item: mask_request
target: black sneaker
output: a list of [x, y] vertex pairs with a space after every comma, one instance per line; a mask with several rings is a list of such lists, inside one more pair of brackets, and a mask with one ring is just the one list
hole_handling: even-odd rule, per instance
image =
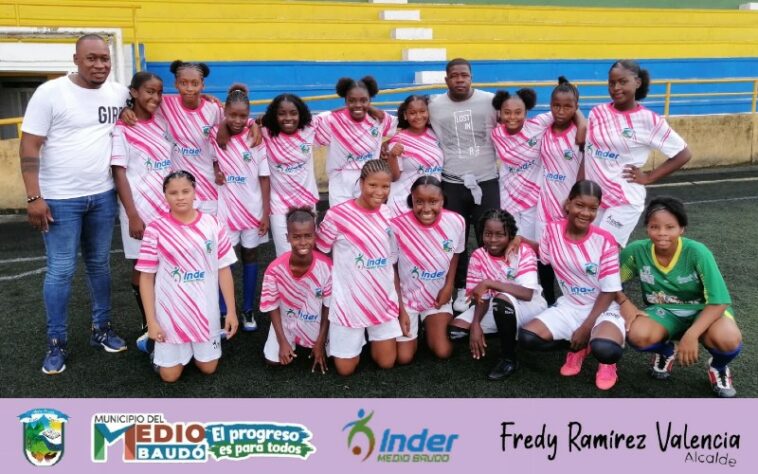
[[254, 316], [254, 312], [251, 310], [249, 311], [245, 311], [242, 313], [243, 325], [243, 330], [247, 332], [252, 332], [257, 330], [258, 326]]
[[491, 381], [498, 381], [503, 380], [511, 375], [518, 369], [519, 365], [517, 361], [508, 359], [500, 359], [494, 368], [490, 372], [487, 376], [487, 379]]
[[675, 351], [669, 356], [657, 353], [653, 356], [649, 370], [649, 375], [653, 378], [659, 380], [666, 380], [670, 378], [675, 358]]
[[124, 340], [115, 333], [112, 328], [110, 322], [98, 328], [93, 326], [90, 340], [90, 344], [95, 347], [101, 348], [108, 352], [114, 353], [123, 351], [127, 349], [127, 346]]

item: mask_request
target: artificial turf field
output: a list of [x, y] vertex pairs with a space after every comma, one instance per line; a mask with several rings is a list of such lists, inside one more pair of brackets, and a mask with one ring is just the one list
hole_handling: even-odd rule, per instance
[[[129, 343], [128, 351], [110, 355], [88, 346], [90, 320], [88, 291], [81, 262], [75, 279], [69, 310], [69, 356], [65, 373], [48, 377], [39, 370], [46, 350], [44, 309], [41, 294], [45, 263], [42, 238], [21, 219], [0, 216], [0, 334], [0, 396], [18, 398], [91, 397], [510, 397], [711, 397], [706, 371], [707, 352], [701, 348], [699, 363], [687, 369], [676, 365], [671, 381], [652, 381], [646, 373], [648, 356], [627, 349], [618, 367], [619, 383], [609, 392], [599, 392], [594, 385], [595, 361], [588, 357], [581, 375], [568, 379], [557, 373], [565, 354], [521, 353], [522, 369], [505, 382], [490, 382], [484, 379], [498, 355], [498, 340], [489, 337], [487, 357], [477, 362], [470, 357], [467, 339], [455, 342], [453, 358], [441, 362], [432, 357], [421, 340], [416, 359], [411, 365], [384, 371], [376, 367], [365, 350], [357, 374], [346, 379], [336, 375], [332, 369], [326, 375], [311, 373], [307, 353], [301, 353], [292, 366], [274, 369], [265, 365], [262, 350], [270, 323], [266, 315], [257, 315], [259, 330], [253, 333], [240, 333], [222, 346], [224, 353], [217, 374], [204, 377], [191, 365], [176, 384], [164, 384], [151, 369], [147, 356], [134, 348], [134, 341], [139, 335], [139, 317], [129, 283], [130, 265], [122, 258], [119, 229], [115, 229], [111, 262], [113, 277], [113, 325]], [[686, 202], [690, 223], [686, 235], [707, 244], [714, 254], [730, 289], [736, 314], [745, 343], [741, 356], [731, 364], [739, 397], [758, 397], [758, 299], [756, 285], [758, 222], [758, 167], [749, 167], [683, 172], [648, 190], [648, 198], [664, 194], [676, 196]], [[261, 273], [274, 256], [272, 243], [260, 248]], [[639, 225], [632, 238], [641, 238], [645, 232]], [[631, 287], [634, 299], [640, 301], [637, 288]]]

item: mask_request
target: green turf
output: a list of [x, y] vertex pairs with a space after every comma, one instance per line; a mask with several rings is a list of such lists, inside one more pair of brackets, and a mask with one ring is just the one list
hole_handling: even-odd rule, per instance
[[[267, 318], [259, 315], [260, 329], [255, 333], [242, 333], [224, 345], [224, 353], [218, 373], [207, 378], [191, 367], [177, 384], [163, 384], [150, 368], [146, 356], [134, 348], [139, 319], [128, 282], [130, 269], [120, 253], [112, 256], [114, 325], [131, 344], [127, 352], [108, 355], [89, 347], [89, 306], [86, 285], [82, 269], [76, 274], [70, 309], [69, 347], [71, 352], [66, 371], [58, 376], [45, 376], [39, 371], [45, 351], [45, 318], [41, 299], [42, 273], [0, 283], [2, 290], [0, 362], [0, 396], [5, 397], [415, 397], [711, 397], [704, 366], [708, 355], [702, 348], [698, 365], [688, 368], [675, 367], [672, 381], [656, 382], [646, 376], [647, 356], [627, 350], [619, 366], [619, 384], [609, 393], [600, 393], [594, 386], [595, 362], [589, 359], [581, 375], [569, 380], [557, 374], [563, 358], [558, 354], [522, 354], [523, 368], [506, 383], [491, 383], [483, 379], [498, 352], [495, 339], [488, 340], [489, 351], [485, 360], [473, 361], [469, 355], [466, 342], [457, 342], [452, 360], [436, 361], [423, 346], [412, 365], [385, 371], [378, 370], [365, 353], [357, 374], [349, 378], [341, 378], [332, 371], [325, 375], [311, 373], [305, 352], [289, 367], [275, 370], [264, 365], [262, 349], [269, 324]], [[732, 364], [739, 396], [758, 397], [758, 353], [754, 342], [758, 333], [755, 273], [755, 237], [758, 233], [758, 183], [752, 181], [692, 185], [650, 189], [649, 195], [670, 194], [688, 201], [719, 201], [688, 204], [691, 225], [688, 236], [706, 243], [712, 250], [726, 278], [745, 341], [744, 353]], [[0, 260], [43, 255], [42, 239], [23, 222], [0, 223]], [[0, 278], [44, 267], [44, 260], [0, 265]], [[723, 177], [758, 176], [757, 167], [726, 171]], [[714, 175], [680, 173], [672, 182], [714, 179]], [[272, 250], [267, 245], [261, 253], [264, 266], [272, 259]], [[114, 249], [121, 248], [118, 231], [114, 237]], [[643, 236], [639, 228], [634, 237]]]

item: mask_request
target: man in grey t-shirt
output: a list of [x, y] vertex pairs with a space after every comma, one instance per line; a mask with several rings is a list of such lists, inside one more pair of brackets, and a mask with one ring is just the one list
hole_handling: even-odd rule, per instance
[[[486, 210], [500, 207], [497, 159], [490, 135], [497, 122], [497, 112], [492, 105], [493, 94], [471, 88], [472, 76], [470, 63], [464, 59], [458, 58], [450, 61], [446, 67], [446, 81], [448, 92], [433, 99], [429, 105], [431, 125], [439, 139], [444, 156], [443, 175], [443, 188], [447, 201], [446, 208], [462, 215], [466, 222], [466, 241], [468, 242], [471, 223], [476, 224]], [[453, 306], [456, 311], [464, 311], [468, 306], [465, 300], [465, 286], [468, 263], [467, 250], [459, 259], [455, 282], [458, 292]]]

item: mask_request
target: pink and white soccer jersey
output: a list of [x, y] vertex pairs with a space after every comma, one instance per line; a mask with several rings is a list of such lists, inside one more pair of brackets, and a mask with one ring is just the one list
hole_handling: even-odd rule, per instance
[[326, 113], [321, 116], [324, 121], [317, 129], [316, 142], [320, 144], [329, 146], [327, 156], [326, 167], [329, 178], [329, 192], [330, 206], [334, 206], [357, 196], [357, 184], [361, 169], [366, 161], [379, 158], [383, 138], [394, 134], [397, 126], [397, 119], [392, 115], [385, 113], [381, 123], [368, 115], [362, 121], [357, 122], [352, 119], [347, 108], [334, 112]]
[[575, 306], [592, 306], [601, 292], [613, 292], [621, 290], [618, 247], [613, 236], [601, 228], [591, 225], [587, 235], [581, 241], [575, 241], [566, 237], [566, 219], [549, 224], [545, 229], [539, 244], [540, 261], [552, 266], [563, 295], [558, 301], [564, 300]]
[[641, 208], [644, 204], [646, 192], [644, 186], [626, 181], [621, 175], [625, 166], [630, 165], [641, 167], [645, 165], [652, 150], [657, 150], [669, 157], [673, 157], [686, 147], [686, 143], [669, 125], [665, 119], [641, 105], [628, 112], [618, 112], [611, 103], [596, 106], [591, 110], [588, 120], [588, 132], [585, 151], [585, 171], [587, 179], [597, 182], [603, 191], [602, 207], [607, 208], [630, 204]]
[[[479, 248], [472, 253], [468, 268], [466, 288], [469, 295], [475, 286], [485, 280], [492, 280], [505, 283], [512, 283], [533, 290], [532, 298], [528, 301], [518, 299], [509, 294], [490, 290], [489, 294], [490, 300], [498, 295], [508, 298], [515, 308], [517, 320], [519, 327], [528, 322], [548, 306], [542, 295], [542, 288], [538, 281], [537, 264], [537, 258], [532, 248], [526, 244], [521, 244], [517, 252], [506, 257], [494, 257], [483, 248]], [[485, 334], [497, 333], [497, 327], [494, 320], [492, 304], [487, 311], [480, 322], [482, 329]], [[474, 319], [475, 306], [473, 306], [455, 318], [454, 326], [468, 328]]]
[[398, 216], [408, 211], [407, 200], [412, 185], [419, 177], [427, 175], [441, 179], [443, 160], [443, 154], [437, 137], [430, 128], [426, 128], [420, 136], [404, 129], [394, 135], [389, 141], [390, 150], [398, 144], [402, 145], [404, 150], [402, 155], [398, 158], [401, 174], [397, 181], [392, 182], [388, 203], [392, 217]]
[[351, 328], [369, 327], [396, 320], [399, 314], [398, 297], [395, 287], [393, 265], [397, 259], [397, 255], [393, 253], [392, 234], [389, 221], [389, 209], [384, 205], [373, 211], [362, 208], [353, 200], [349, 200], [328, 210], [319, 228], [317, 242], [318, 249], [325, 253], [332, 251], [333, 265], [333, 292], [329, 320], [343, 326]]
[[319, 334], [322, 306], [329, 307], [332, 291], [332, 263], [329, 258], [318, 252], [313, 252], [313, 260], [307, 272], [298, 278], [291, 273], [289, 261], [292, 253], [288, 252], [275, 259], [267, 268], [264, 275], [260, 304], [260, 311], [267, 312], [279, 309], [285, 335], [292, 344], [312, 349]]
[[494, 148], [501, 161], [500, 174], [500, 186], [501, 208], [514, 215], [536, 206], [542, 180], [542, 168], [540, 160], [540, 150], [542, 138], [546, 130], [553, 122], [552, 114], [548, 112], [538, 115], [531, 119], [525, 121], [521, 131], [512, 135], [507, 132], [503, 125], [493, 128], [491, 136]]
[[428, 226], [420, 223], [411, 210], [395, 218], [390, 221], [398, 251], [398, 270], [403, 302], [406, 307], [419, 313], [434, 308], [437, 296], [444, 286], [450, 267], [451, 260], [455, 254], [459, 254], [465, 250], [465, 221], [459, 214], [443, 209], [435, 223]]
[[291, 207], [314, 207], [319, 200], [319, 196], [317, 184], [315, 177], [313, 159], [313, 146], [318, 125], [324, 116], [315, 116], [312, 125], [291, 134], [280, 133], [273, 137], [266, 128], [261, 129], [267, 152], [267, 158], [270, 172], [271, 186], [271, 215], [285, 215]]
[[218, 275], [219, 270], [235, 262], [236, 258], [225, 230], [215, 217], [198, 212], [195, 220], [188, 224], [181, 223], [169, 214], [152, 222], [145, 231], [136, 268], [140, 272], [155, 273], [156, 318], [165, 335], [165, 343], [205, 342], [216, 336], [211, 330], [220, 318], [219, 306]]
[[170, 131], [177, 144], [177, 155], [172, 164], [173, 170], [186, 170], [196, 177], [196, 200], [201, 201], [216, 201], [218, 197], [218, 192], [215, 181], [209, 136], [211, 128], [220, 124], [223, 118], [223, 110], [214, 103], [201, 99], [199, 107], [195, 110], [184, 107], [180, 95], [164, 95], [161, 104], [159, 112], [169, 125]]
[[263, 214], [262, 194], [259, 180], [259, 176], [269, 176], [269, 171], [265, 145], [260, 145], [254, 148], [249, 147], [247, 141], [248, 128], [243, 129], [242, 133], [232, 136], [223, 150], [216, 142], [217, 126], [210, 131], [212, 147], [211, 154], [212, 158], [218, 161], [219, 168], [225, 176], [226, 183], [219, 187], [219, 220], [226, 223], [230, 231], [242, 231], [259, 228]]
[[538, 227], [537, 237], [539, 238], [544, 226], [550, 223], [561, 219], [565, 216], [564, 209], [564, 204], [569, 194], [571, 187], [575, 184], [581, 161], [581, 155], [575, 142], [577, 129], [573, 123], [564, 132], [556, 133], [550, 127], [546, 130], [542, 140], [540, 154], [543, 170], [543, 179], [538, 202]]
[[134, 204], [140, 217], [146, 225], [169, 211], [162, 188], [164, 179], [171, 171], [174, 142], [168, 131], [165, 121], [154, 116], [151, 120], [138, 122], [135, 126], [128, 126], [118, 120], [113, 133], [113, 142], [111, 164], [125, 168]]

